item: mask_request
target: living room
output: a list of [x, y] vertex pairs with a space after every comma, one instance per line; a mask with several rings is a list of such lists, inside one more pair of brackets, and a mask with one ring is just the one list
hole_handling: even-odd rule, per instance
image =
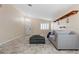
[[[78, 25], [79, 25], [79, 23], [78, 22], [79, 20], [78, 19], [79, 19], [79, 13], [78, 12], [79, 11], [79, 4], [2, 4], [0, 5], [0, 52], [1, 54], [8, 54], [9, 53], [9, 54], [17, 54], [18, 53], [18, 54], [24, 53], [24, 54], [78, 54], [79, 53], [79, 50], [78, 49], [79, 49], [78, 42], [79, 42], [78, 38], [77, 37], [79, 35], [79, 28]], [[63, 37], [62, 36], [59, 42], [61, 41], [61, 42], [64, 42], [59, 44], [60, 46], [58, 47], [58, 46], [56, 46], [57, 43], [55, 42], [55, 43], [51, 42], [51, 40], [49, 40], [49, 38], [46, 37], [49, 36], [49, 32], [50, 32], [54, 34], [54, 32], [53, 32], [54, 30], [57, 31], [56, 33], [58, 33], [58, 35], [61, 35], [61, 33], [65, 33], [65, 37], [64, 37], [64, 34]], [[73, 34], [75, 32], [77, 34], [70, 36], [67, 35], [68, 33]], [[70, 40], [68, 41], [69, 40], [61, 41], [63, 38], [64, 37], [64, 39], [68, 39], [69, 38], [70, 39], [70, 38], [73, 40]], [[56, 38], [55, 37], [53, 37], [53, 35], [50, 35], [50, 37]], [[37, 35], [33, 38], [34, 35]], [[72, 43], [74, 43], [72, 47]], [[75, 38], [75, 40], [73, 39], [72, 38]], [[67, 15], [66, 17], [65, 15]], [[57, 30], [59, 30], [59, 32]], [[42, 39], [40, 37], [42, 37]], [[52, 38], [50, 38], [50, 39], [52, 39]], [[31, 39], [32, 36], [32, 39]], [[36, 37], [37, 37], [37, 40]], [[72, 14], [74, 14], [72, 15]], [[60, 32], [62, 32], [60, 33]], [[67, 38], [67, 37], [69, 37]], [[64, 16], [64, 17], [63, 17]], [[38, 36], [38, 37], [37, 36]], [[40, 36], [40, 37], [39, 37]], [[73, 37], [72, 36], [73, 36]], [[38, 38], [39, 37], [39, 38]], [[72, 38], [71, 38], [72, 37]], [[35, 41], [34, 40], [35, 40]], [[73, 42], [74, 41], [74, 42]], [[52, 43], [53, 43], [53, 44]], [[59, 49], [60, 48], [60, 49]]]

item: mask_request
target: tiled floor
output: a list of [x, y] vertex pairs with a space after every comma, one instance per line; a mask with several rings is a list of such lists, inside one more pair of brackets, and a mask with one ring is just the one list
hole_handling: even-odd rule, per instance
[[46, 39], [46, 44], [29, 44], [29, 37], [23, 38], [25, 37], [17, 39], [16, 39], [12, 41], [7, 43], [0, 46], [0, 54], [78, 54], [79, 52], [79, 51], [69, 50], [63, 50], [59, 51], [55, 49], [53, 45]]

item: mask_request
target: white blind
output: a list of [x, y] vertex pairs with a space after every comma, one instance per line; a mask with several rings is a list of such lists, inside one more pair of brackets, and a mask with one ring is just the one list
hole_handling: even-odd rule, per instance
[[40, 29], [43, 30], [49, 30], [49, 23], [41, 23], [40, 25]]

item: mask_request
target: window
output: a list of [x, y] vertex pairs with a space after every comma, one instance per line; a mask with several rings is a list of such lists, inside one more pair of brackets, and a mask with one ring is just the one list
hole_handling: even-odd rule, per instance
[[40, 25], [40, 29], [43, 30], [49, 30], [49, 23], [41, 23]]

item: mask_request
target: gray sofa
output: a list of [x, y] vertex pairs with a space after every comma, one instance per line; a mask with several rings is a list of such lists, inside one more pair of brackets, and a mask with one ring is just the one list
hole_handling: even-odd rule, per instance
[[[72, 31], [66, 31], [62, 30], [62, 31], [57, 30], [55, 31], [56, 35], [57, 36], [52, 37], [54, 36], [51, 36], [47, 39], [49, 39], [51, 43], [53, 43], [54, 46], [58, 49], [79, 49], [79, 38], [77, 34]], [[55, 37], [57, 38], [54, 38]]]

